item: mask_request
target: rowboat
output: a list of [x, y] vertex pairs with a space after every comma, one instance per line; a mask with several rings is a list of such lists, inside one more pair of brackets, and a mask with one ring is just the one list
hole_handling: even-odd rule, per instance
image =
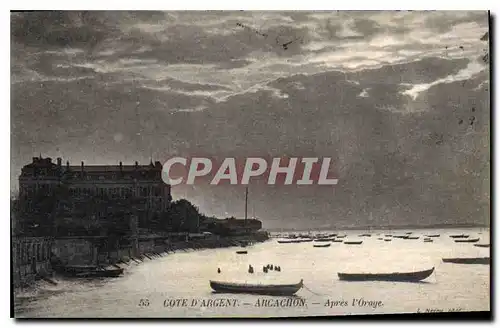
[[241, 250], [243, 251], [236, 251], [236, 254], [245, 254], [249, 253], [245, 250]]
[[277, 242], [281, 244], [290, 243], [298, 243], [294, 240], [278, 240]]
[[433, 242], [433, 240], [431, 239], [424, 239], [424, 242]]
[[391, 281], [414, 282], [423, 280], [430, 276], [434, 271], [434, 267], [428, 270], [412, 272], [404, 272], [382, 273], [377, 273], [373, 274], [367, 273], [338, 273], [339, 280], [356, 281]]
[[476, 239], [455, 239], [454, 241], [457, 243], [474, 243], [479, 241], [479, 238], [474, 238]]
[[285, 296], [292, 296], [299, 290], [303, 287], [303, 279], [299, 283], [295, 284], [249, 284], [241, 283], [219, 282], [210, 280], [210, 286], [215, 292], [224, 293], [236, 293], [257, 294], [262, 295]]
[[490, 246], [490, 244], [474, 244], [474, 246], [479, 247], [485, 248], [489, 248]]
[[467, 238], [470, 236], [468, 235], [463, 234], [459, 235], [450, 235], [451, 238]]
[[344, 241], [340, 239], [335, 239], [331, 241], [334, 242], [341, 243]]
[[440, 237], [440, 234], [432, 234], [430, 235], [424, 235], [427, 237]]
[[371, 234], [365, 233], [364, 234], [360, 234], [359, 237], [371, 237]]
[[393, 240], [391, 239], [385, 239], [383, 240], [387, 242]]
[[410, 237], [404, 239], [407, 239], [412, 240], [416, 240], [420, 238], [419, 236], [409, 236]]
[[490, 258], [488, 257], [482, 257], [478, 258], [443, 258], [442, 261], [446, 263], [465, 264], [490, 264]]
[[394, 235], [393, 238], [402, 239], [410, 239], [409, 235]]
[[71, 277], [117, 277], [123, 273], [124, 269], [120, 268], [106, 268], [98, 266], [90, 265], [75, 265], [69, 266], [56, 264], [52, 264], [52, 268], [55, 272], [64, 276]]
[[341, 239], [339, 238], [344, 238], [347, 236], [345, 235], [339, 235], [335, 237]]
[[125, 270], [121, 268], [109, 269], [100, 268], [96, 270], [92, 270], [75, 274], [76, 277], [86, 277], [84, 278], [91, 277], [117, 277], [121, 275], [123, 272]]
[[317, 238], [319, 239], [314, 239], [315, 242], [326, 242], [335, 240], [335, 238]]
[[362, 244], [363, 241], [344, 241], [344, 244], [353, 245], [357, 245]]
[[313, 247], [318, 247], [316, 248], [325, 247], [330, 247], [331, 244], [329, 243], [325, 244], [314, 244]]

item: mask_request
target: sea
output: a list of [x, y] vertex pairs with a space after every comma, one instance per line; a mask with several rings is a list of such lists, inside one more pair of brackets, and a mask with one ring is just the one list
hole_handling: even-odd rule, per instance
[[[463, 229], [402, 230], [370, 231], [372, 237], [359, 237], [364, 231], [334, 231], [346, 235], [345, 240], [364, 241], [360, 246], [333, 242], [328, 248], [314, 248], [314, 242], [294, 244], [278, 244], [279, 237], [247, 247], [247, 254], [236, 254], [242, 247], [180, 251], [150, 260], [146, 258], [142, 263], [125, 265], [124, 275], [116, 278], [80, 279], [56, 278], [57, 286], [41, 281], [29, 288], [15, 291], [14, 306], [16, 318], [139, 318], [234, 317], [285, 317], [354, 315], [392, 313], [490, 311], [490, 265], [478, 265], [443, 263], [441, 258], [454, 257], [488, 257], [491, 249], [475, 247], [473, 243], [455, 243], [450, 235], [463, 233], [480, 239], [479, 243], [490, 243], [490, 231], [486, 229]], [[302, 278], [305, 286], [292, 297], [212, 293], [209, 280], [246, 283], [298, 283]], [[413, 271], [427, 270], [433, 267], [436, 271], [429, 277], [420, 283], [363, 281], [359, 282], [342, 281], [338, 279], [338, 272], [367, 273]], [[387, 234], [401, 235], [407, 232], [421, 238], [415, 240], [393, 239], [389, 241], [379, 240]], [[441, 234], [431, 243], [424, 243], [422, 237], [427, 234]], [[268, 265], [279, 266], [281, 271], [271, 270], [264, 274], [263, 267]], [[254, 273], [247, 272], [250, 264], [254, 269]]]

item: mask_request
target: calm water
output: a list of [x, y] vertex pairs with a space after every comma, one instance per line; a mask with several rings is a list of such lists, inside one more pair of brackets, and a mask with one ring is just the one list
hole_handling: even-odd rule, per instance
[[[372, 237], [356, 237], [361, 232], [345, 231], [347, 240], [363, 240], [363, 245], [347, 245], [333, 242], [330, 248], [313, 248], [312, 243], [292, 244], [278, 244], [276, 239], [247, 248], [248, 255], [237, 255], [235, 248], [182, 252], [128, 266], [123, 277], [98, 280], [60, 280], [57, 286], [40, 283], [34, 288], [18, 293], [15, 300], [16, 317], [215, 317], [240, 316], [251, 317], [391, 313], [424, 311], [431, 308], [447, 310], [453, 308], [465, 311], [489, 310], [490, 294], [490, 269], [488, 265], [463, 265], [442, 263], [441, 257], [489, 256], [489, 248], [479, 248], [467, 243], [459, 244], [453, 242], [449, 235], [462, 232], [481, 238], [479, 243], [489, 243], [489, 231], [481, 232], [475, 228], [455, 230], [408, 230], [419, 236], [429, 233], [440, 233], [433, 243], [424, 243], [422, 239], [385, 242], [376, 239], [386, 233], [401, 234], [405, 231], [372, 231]], [[296, 283], [303, 278], [306, 288], [301, 289], [293, 300], [297, 306], [287, 307], [262, 307], [263, 300], [282, 300], [287, 298], [249, 295], [213, 294], [208, 284], [208, 280], [259, 282], [267, 281]], [[406, 270], [422, 270], [435, 267], [437, 272], [421, 283], [371, 282], [346, 282], [337, 280], [337, 272], [376, 272]], [[263, 274], [262, 267], [268, 264], [280, 265], [282, 271]], [[164, 306], [164, 302], [186, 298], [187, 306]], [[227, 303], [207, 303], [209, 299], [216, 300], [225, 299], [236, 300], [236, 306], [221, 306]], [[246, 272], [249, 264], [254, 266], [256, 273], [252, 275]], [[361, 307], [358, 302], [353, 305], [353, 299], [362, 299], [367, 303]], [[222, 273], [217, 275], [217, 268], [221, 268]], [[199, 303], [191, 306], [194, 299]]]

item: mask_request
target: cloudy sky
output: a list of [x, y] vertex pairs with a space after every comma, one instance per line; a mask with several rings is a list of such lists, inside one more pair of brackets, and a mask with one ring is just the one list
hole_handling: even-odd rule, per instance
[[[251, 186], [249, 210], [263, 220], [266, 227], [315, 227], [390, 224], [489, 222], [489, 66], [482, 58], [488, 51], [488, 40], [481, 39], [489, 29], [487, 12], [237, 12], [52, 12], [11, 14], [11, 66], [12, 190], [17, 188], [16, 180], [22, 166], [39, 154], [76, 163], [100, 164], [137, 161], [147, 164], [151, 157], [162, 162], [173, 155], [222, 157], [273, 156], [309, 156], [332, 157], [339, 180], [337, 187]], [[194, 185], [174, 187], [173, 198], [187, 197], [209, 215], [243, 215], [243, 187]]]

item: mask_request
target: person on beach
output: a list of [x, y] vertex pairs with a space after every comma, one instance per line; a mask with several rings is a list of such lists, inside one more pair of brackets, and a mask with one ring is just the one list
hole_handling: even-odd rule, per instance
[[266, 273], [268, 272], [267, 266], [266, 268], [265, 265], [263, 268], [263, 272]]
[[249, 267], [248, 272], [250, 273], [254, 273], [254, 269], [253, 268], [250, 264]]
[[217, 271], [220, 275], [221, 271], [220, 268], [219, 267]]

